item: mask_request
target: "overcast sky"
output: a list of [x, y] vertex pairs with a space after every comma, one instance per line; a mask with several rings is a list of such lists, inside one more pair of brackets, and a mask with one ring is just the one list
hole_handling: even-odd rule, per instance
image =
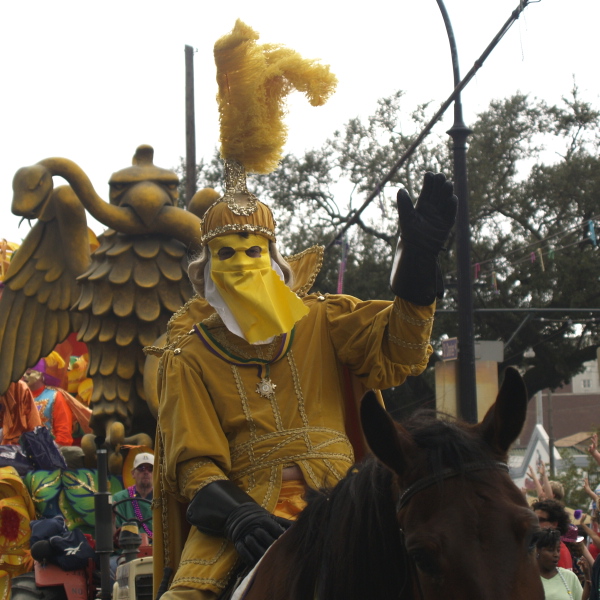
[[[13, 175], [17, 169], [54, 155], [73, 160], [87, 173], [100, 196], [108, 197], [108, 179], [113, 172], [129, 166], [136, 146], [146, 143], [155, 147], [155, 165], [173, 169], [185, 153], [185, 44], [194, 47], [197, 158], [210, 157], [218, 142], [215, 71], [212, 50], [215, 41], [230, 30], [239, 17], [261, 35], [260, 42], [282, 43], [308, 58], [321, 58], [339, 78], [338, 90], [325, 107], [313, 108], [299, 94], [290, 100], [288, 151], [297, 152], [318, 146], [351, 117], [373, 113], [377, 99], [400, 89], [407, 91], [403, 105], [407, 113], [420, 102], [431, 101], [437, 109], [453, 89], [450, 51], [441, 13], [435, 0], [345, 2], [318, 0], [284, 3], [279, 0], [209, 2], [205, 0], [136, 1], [126, 0], [97, 2], [30, 0], [0, 2], [0, 73], [2, 84], [0, 119], [0, 237], [19, 243], [30, 227], [10, 213]], [[600, 7], [599, 0], [543, 0], [529, 5], [462, 94], [462, 101], [467, 124], [493, 100], [521, 91], [555, 104], [571, 91], [574, 77], [583, 97], [599, 107], [598, 30]], [[445, 0], [455, 33], [462, 76], [466, 74], [518, 5], [519, 0]], [[441, 135], [451, 124], [451, 109], [447, 120], [434, 130]]]

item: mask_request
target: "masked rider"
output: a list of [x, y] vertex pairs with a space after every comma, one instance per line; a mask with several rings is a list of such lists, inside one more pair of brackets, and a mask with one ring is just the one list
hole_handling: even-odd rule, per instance
[[[207, 209], [202, 221], [202, 253], [189, 265], [189, 275], [198, 295], [172, 318], [159, 370], [159, 408], [155, 474], [154, 551], [155, 587], [162, 581], [165, 567], [172, 567], [174, 574], [164, 598], [215, 599], [227, 588], [240, 564], [253, 565], [303, 507], [305, 489], [335, 485], [354, 462], [354, 452], [346, 430], [352, 403], [367, 389], [383, 389], [402, 384], [408, 376], [418, 376], [425, 368], [432, 350], [429, 342], [436, 300], [443, 295], [437, 259], [455, 219], [456, 201], [452, 186], [442, 174], [427, 173], [416, 208], [404, 190], [398, 197], [401, 233], [391, 278], [395, 301], [363, 301], [347, 295], [306, 294], [317, 273], [322, 249], [311, 249], [288, 265], [276, 248], [276, 226], [270, 209], [247, 190], [244, 165], [222, 148], [226, 168], [225, 193]], [[229, 71], [227, 94], [234, 95], [236, 82]]]

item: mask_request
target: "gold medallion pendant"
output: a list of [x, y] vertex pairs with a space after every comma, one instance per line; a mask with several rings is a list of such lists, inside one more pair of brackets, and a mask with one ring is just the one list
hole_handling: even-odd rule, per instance
[[263, 377], [257, 385], [256, 391], [261, 397], [267, 398], [271, 397], [274, 393], [274, 391], [277, 386], [267, 377]]

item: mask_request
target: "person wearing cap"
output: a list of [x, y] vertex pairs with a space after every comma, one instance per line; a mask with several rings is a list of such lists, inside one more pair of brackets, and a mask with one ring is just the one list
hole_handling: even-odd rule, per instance
[[[132, 464], [131, 475], [134, 483], [113, 495], [112, 502], [114, 507], [114, 532], [113, 537], [117, 545], [119, 537], [119, 530], [127, 521], [136, 521], [140, 533], [145, 533], [148, 537], [148, 543], [152, 544], [153, 535], [152, 526], [152, 512], [151, 505], [147, 502], [139, 502], [138, 499], [153, 501], [153, 478], [154, 456], [151, 452], [137, 452]], [[111, 579], [114, 583], [117, 568], [122, 552], [120, 548], [116, 548], [115, 553], [110, 556], [110, 571]], [[144, 523], [139, 523], [146, 519], [150, 520]], [[116, 506], [119, 501], [124, 501]]]
[[[276, 224], [270, 209], [246, 188], [246, 171], [268, 172], [280, 154], [263, 161], [266, 142], [273, 138], [274, 121], [265, 128], [252, 119], [266, 112], [247, 110], [256, 97], [272, 99], [274, 89], [264, 94], [254, 86], [248, 95], [241, 90], [252, 77], [245, 68], [266, 62], [255, 42], [257, 34], [238, 20], [232, 33], [218, 41], [215, 48], [221, 104], [221, 153], [225, 161], [225, 193], [211, 198], [201, 225], [202, 252], [189, 264], [189, 277], [198, 295], [176, 313], [169, 323], [165, 348], [152, 350], [161, 355], [158, 377], [159, 403], [156, 445], [154, 583], [158, 590], [168, 566], [175, 574], [163, 599], [216, 599], [230, 584], [240, 566], [254, 564], [303, 508], [305, 490], [335, 485], [356, 460], [347, 422], [365, 390], [393, 387], [424, 371], [432, 350], [429, 342], [436, 299], [441, 297], [442, 285], [437, 259], [453, 225], [457, 206], [452, 185], [442, 174], [427, 173], [416, 209], [405, 191], [398, 195], [401, 235], [391, 280], [395, 301], [363, 301], [347, 295], [307, 294], [318, 272], [322, 250], [312, 248], [287, 263], [276, 247]], [[289, 78], [303, 89], [330, 89], [324, 69], [315, 73], [313, 60], [304, 74]], [[253, 143], [237, 144], [247, 129], [253, 132], [269, 130]], [[181, 505], [187, 505], [186, 522], [181, 519]], [[269, 63], [267, 72], [280, 72]], [[292, 64], [287, 54], [285, 68]]]
[[581, 566], [581, 560], [585, 560], [591, 571], [594, 563], [594, 559], [584, 542], [584, 536], [580, 534], [578, 526], [569, 523], [567, 531], [564, 535], [561, 535], [561, 542], [566, 546], [570, 553], [573, 567], [573, 572], [578, 576], [583, 587], [586, 575]]
[[[134, 484], [114, 494], [113, 499], [113, 504], [121, 500], [129, 498], [131, 502], [124, 502], [117, 507], [116, 518], [116, 529], [122, 527], [123, 523], [130, 520], [135, 519], [141, 520], [146, 519], [151, 519], [152, 515], [151, 505], [146, 502], [139, 502], [135, 499], [142, 499], [152, 501], [153, 497], [153, 477], [154, 455], [148, 452], [143, 452], [136, 455], [131, 472]], [[153, 536], [152, 531], [152, 520], [147, 523], [140, 525], [140, 532], [144, 531], [148, 535], [150, 542]]]

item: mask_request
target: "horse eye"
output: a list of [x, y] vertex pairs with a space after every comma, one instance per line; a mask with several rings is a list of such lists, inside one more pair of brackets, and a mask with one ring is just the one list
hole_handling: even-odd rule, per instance
[[425, 549], [417, 549], [409, 551], [409, 555], [412, 560], [420, 571], [429, 576], [434, 577], [439, 574], [439, 566], [434, 556]]

